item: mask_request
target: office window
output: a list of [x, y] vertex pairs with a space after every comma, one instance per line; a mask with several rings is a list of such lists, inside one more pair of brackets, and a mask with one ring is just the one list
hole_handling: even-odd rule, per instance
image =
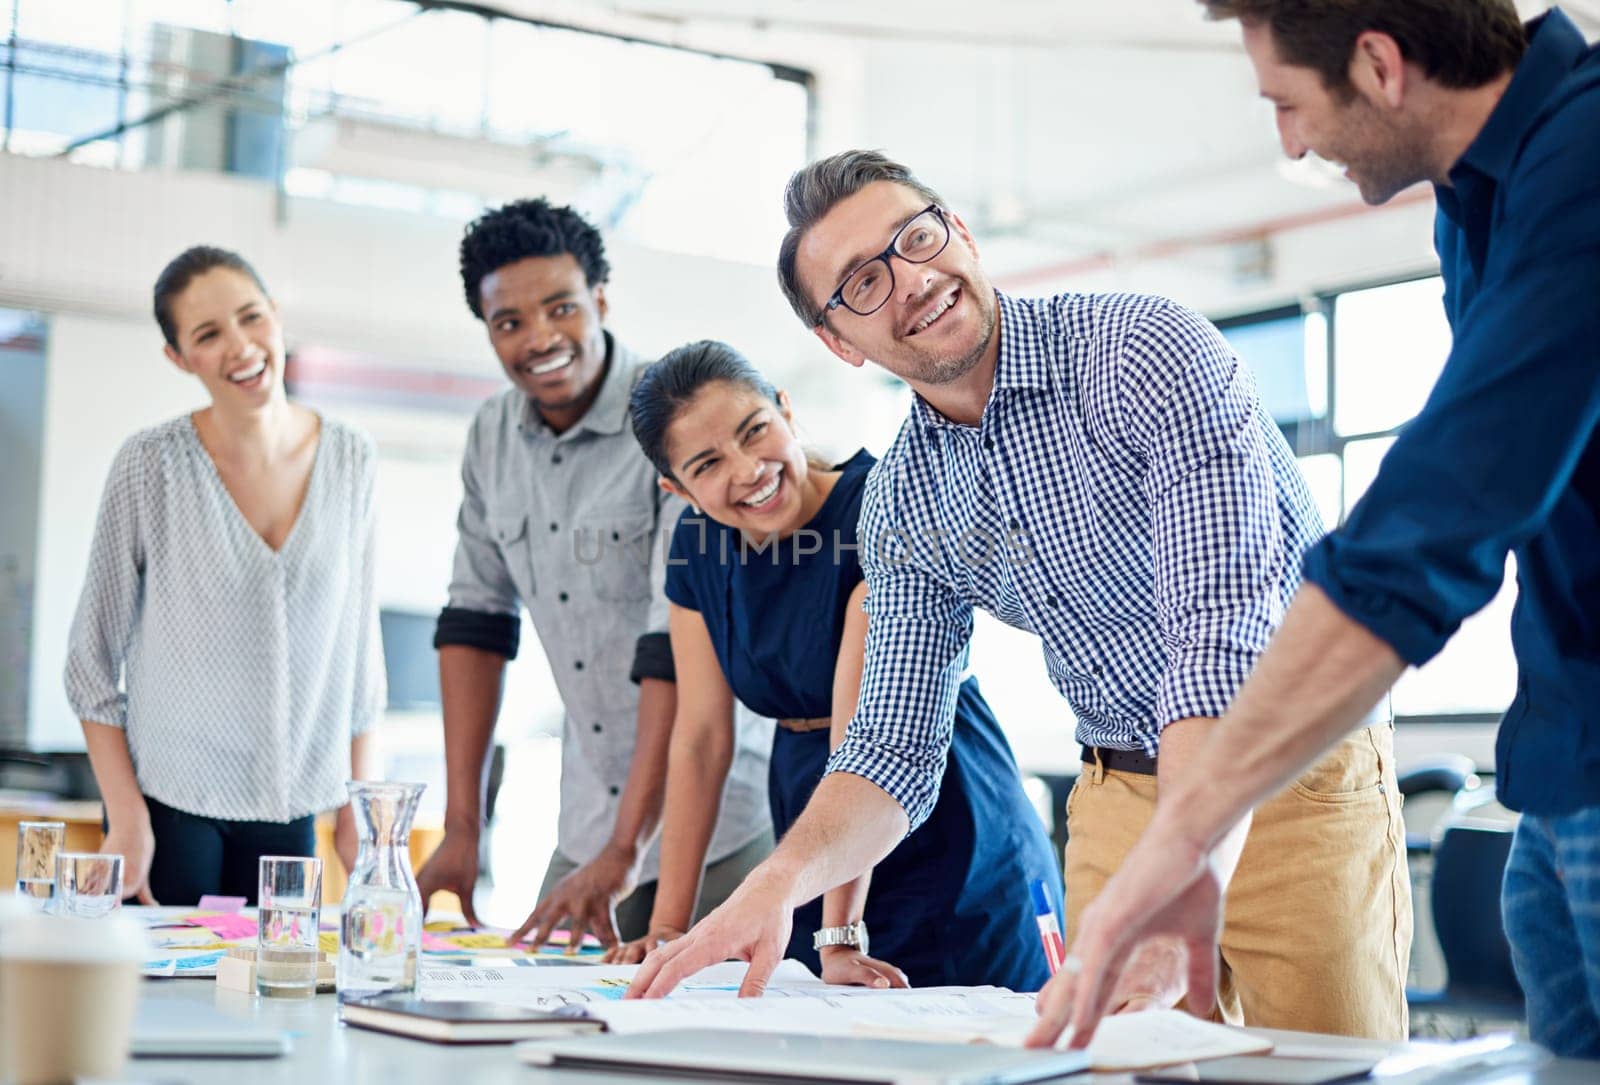
[[1345, 519], [1377, 475], [1383, 458], [1394, 442], [1394, 437], [1380, 437], [1348, 441], [1343, 446], [1343, 510]]
[[384, 28], [333, 58], [332, 91], [342, 108], [372, 112], [392, 120], [458, 133], [475, 133], [481, 129], [485, 105], [483, 68], [491, 26], [497, 33], [500, 28], [476, 15], [449, 11], [434, 11], [417, 15], [415, 5], [394, 0], [382, 3], [361, 2], [356, 28]]
[[[1219, 326], [1255, 374], [1265, 403], [1296, 451], [1301, 470], [1328, 528], [1343, 523], [1368, 489], [1404, 425], [1421, 409], [1449, 354], [1451, 334], [1441, 306], [1442, 280], [1433, 277], [1333, 293], [1315, 300], [1312, 313], [1298, 318], [1298, 310], [1279, 310], [1219, 322]], [[1509, 616], [1515, 601], [1515, 562], [1510, 560], [1500, 593], [1482, 611], [1466, 620], [1450, 643], [1427, 666], [1407, 672], [1394, 689], [1394, 710], [1401, 717], [1439, 717], [1502, 712], [1515, 692], [1515, 665], [1510, 645]], [[1303, 379], [1294, 367], [1297, 322], [1302, 336]], [[1324, 392], [1319, 402], [1317, 392], [1319, 375]]]
[[1233, 348], [1253, 372], [1263, 405], [1274, 420], [1284, 427], [1323, 417], [1326, 412], [1326, 371], [1325, 326], [1320, 313], [1306, 314], [1298, 306], [1284, 311], [1258, 315], [1237, 321], [1222, 321], [1218, 326]]
[[1345, 466], [1341, 457], [1331, 453], [1297, 457], [1297, 462], [1308, 488], [1320, 514], [1324, 528], [1330, 529], [1340, 522], [1343, 507]]
[[15, 20], [8, 54], [9, 115], [8, 147], [29, 154], [55, 153], [71, 141], [108, 130], [118, 123], [121, 93], [118, 54], [121, 48], [123, 25], [120, 11], [102, 20], [84, 20], [74, 5], [43, 4], [36, 0], [13, 7]]
[[593, 211], [613, 221], [619, 234], [651, 248], [770, 264], [785, 228], [780, 201], [772, 197], [806, 160], [809, 100], [806, 86], [791, 73], [780, 73], [765, 65], [560, 30], [501, 22], [490, 37], [486, 76], [486, 125], [495, 138], [531, 142], [534, 152], [579, 148], [595, 156], [601, 171], [591, 190]]
[[[0, 116], [12, 119], [0, 134], [6, 151], [45, 155], [81, 143], [73, 158], [106, 166], [227, 170], [272, 180], [290, 194], [463, 219], [504, 200], [536, 193], [578, 207], [610, 234], [647, 247], [768, 265], [786, 225], [774, 194], [807, 158], [811, 103], [806, 73], [775, 65], [398, 0], [14, 0], [0, 45]], [[236, 132], [249, 133], [242, 162]]]
[[1441, 370], [1450, 350], [1450, 331], [1441, 305], [1442, 283], [1436, 276], [1400, 283], [1342, 293], [1334, 299], [1333, 340], [1336, 356], [1334, 428], [1342, 435], [1351, 436], [1393, 430], [1417, 413]]

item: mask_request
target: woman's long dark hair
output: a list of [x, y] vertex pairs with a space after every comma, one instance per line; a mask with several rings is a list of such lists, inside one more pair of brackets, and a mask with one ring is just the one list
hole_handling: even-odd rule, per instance
[[633, 433], [645, 455], [664, 477], [677, 480], [671, 469], [666, 447], [667, 431], [681, 412], [705, 386], [719, 381], [745, 386], [778, 406], [778, 391], [747, 358], [726, 343], [713, 340], [702, 340], [674, 349], [648, 368], [633, 388], [630, 404]]
[[189, 248], [170, 261], [158, 276], [153, 289], [153, 304], [154, 314], [167, 344], [177, 350], [177, 330], [174, 324], [171, 310], [173, 301], [199, 276], [217, 268], [226, 268], [243, 274], [251, 279], [264, 296], [271, 297], [261, 278], [247, 261], [235, 252], [217, 247], [201, 245]]

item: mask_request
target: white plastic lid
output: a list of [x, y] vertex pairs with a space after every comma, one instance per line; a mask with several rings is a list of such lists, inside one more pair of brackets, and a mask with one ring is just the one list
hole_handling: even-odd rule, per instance
[[117, 913], [101, 918], [91, 919], [45, 915], [29, 909], [30, 914], [20, 915], [10, 911], [0, 913], [0, 957], [12, 960], [39, 960], [69, 962], [142, 962], [150, 958], [151, 947], [143, 925], [130, 917]]

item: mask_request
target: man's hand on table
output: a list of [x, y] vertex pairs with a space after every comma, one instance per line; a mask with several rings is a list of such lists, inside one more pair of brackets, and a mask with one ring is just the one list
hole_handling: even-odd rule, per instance
[[655, 998], [667, 995], [684, 979], [706, 967], [734, 958], [750, 962], [750, 966], [738, 992], [740, 997], [760, 996], [787, 949], [792, 923], [791, 910], [784, 887], [757, 870], [728, 899], [682, 937], [651, 950], [626, 993], [625, 998]]
[[[1190, 1012], [1207, 1016], [1216, 1004], [1218, 948], [1222, 923], [1223, 888], [1208, 854], [1178, 834], [1154, 835], [1147, 831], [1082, 916], [1066, 964], [1038, 995], [1039, 1022], [1025, 1040], [1029, 1047], [1052, 1047], [1066, 1028], [1072, 1027], [1071, 1047], [1087, 1048], [1098, 1022], [1122, 1000], [1125, 1008], [1150, 1008], [1152, 994], [1161, 999], [1178, 989], [1172, 951], [1180, 946], [1186, 959], [1183, 984]], [[1154, 939], [1158, 940], [1149, 951], [1141, 948]]]

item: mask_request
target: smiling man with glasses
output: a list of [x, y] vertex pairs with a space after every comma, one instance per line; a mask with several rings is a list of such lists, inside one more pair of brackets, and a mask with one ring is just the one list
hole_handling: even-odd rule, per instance
[[[901, 433], [868, 479], [859, 526], [870, 623], [858, 710], [811, 802], [771, 858], [693, 932], [651, 955], [630, 994], [661, 995], [696, 968], [734, 955], [753, 962], [742, 993], [759, 993], [786, 941], [790, 908], [867, 870], [925, 818], [936, 800], [976, 607], [1040, 636], [1047, 672], [1075, 715], [1084, 769], [1068, 803], [1067, 934], [1151, 817], [1157, 790], [1186, 779], [1195, 751], [1250, 670], [1297, 587], [1300, 555], [1323, 530], [1288, 447], [1261, 405], [1250, 374], [1209, 321], [1163, 298], [1128, 294], [1011, 299], [989, 284], [967, 226], [905, 168], [875, 152], [851, 151], [814, 163], [790, 180], [778, 279], [793, 308], [837, 357], [856, 367], [869, 360], [907, 381], [917, 394]], [[1411, 913], [1388, 714], [1351, 737], [1233, 833], [1218, 862], [1233, 874], [1221, 951], [1221, 1012], [1229, 1021], [1402, 1040]], [[1114, 997], [1121, 1010], [1174, 1004], [1184, 988], [1183, 957], [1173, 943], [1150, 943]]]

